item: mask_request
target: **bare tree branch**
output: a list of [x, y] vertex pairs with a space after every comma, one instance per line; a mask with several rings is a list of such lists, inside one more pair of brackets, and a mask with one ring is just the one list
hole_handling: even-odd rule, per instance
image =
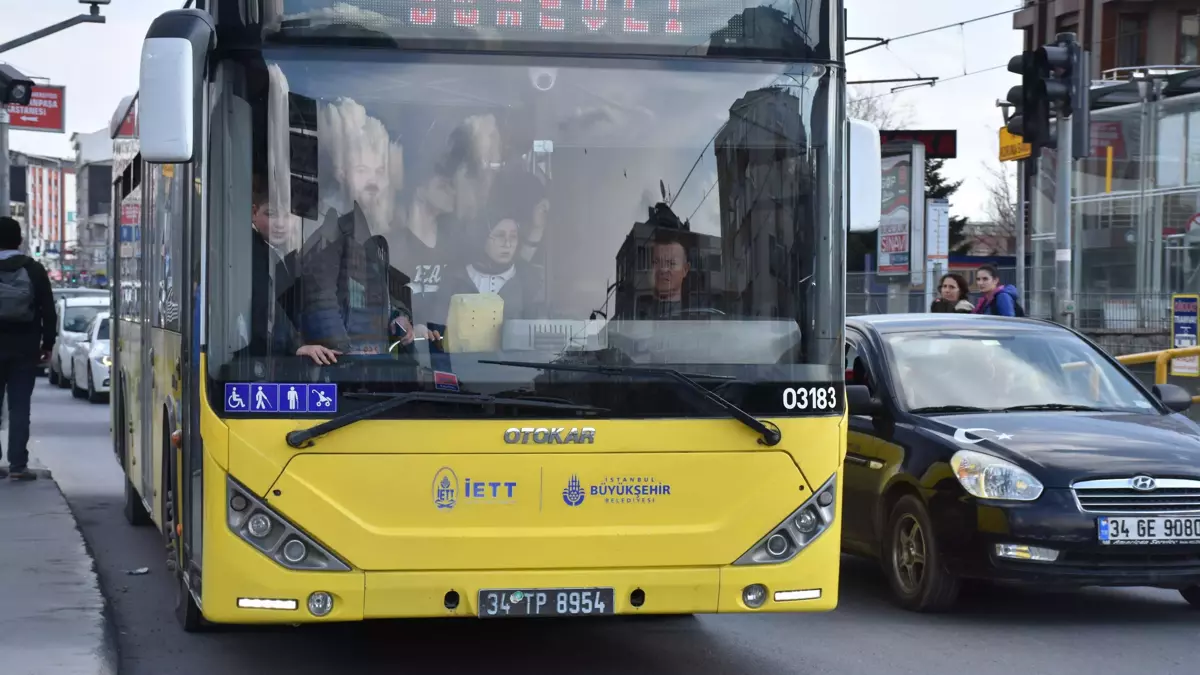
[[869, 122], [882, 129], [898, 129], [912, 122], [913, 112], [908, 104], [895, 104], [894, 100], [882, 96], [871, 87], [849, 87], [847, 95], [847, 113], [848, 117]]
[[1008, 165], [1002, 162], [997, 167], [984, 162], [984, 168], [989, 176], [987, 180], [986, 187], [989, 197], [986, 211], [990, 220], [995, 224], [999, 234], [1013, 236], [1017, 233], [1019, 216], [1015, 185], [1015, 171], [1009, 169]]

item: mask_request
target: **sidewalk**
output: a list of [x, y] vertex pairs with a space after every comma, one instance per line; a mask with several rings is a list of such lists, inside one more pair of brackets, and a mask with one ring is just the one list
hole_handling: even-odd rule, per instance
[[63, 495], [47, 470], [38, 468], [39, 480], [20, 484], [0, 479], [0, 666], [3, 675], [115, 675], [117, 669], [115, 638], [105, 616], [104, 604], [93, 563]]

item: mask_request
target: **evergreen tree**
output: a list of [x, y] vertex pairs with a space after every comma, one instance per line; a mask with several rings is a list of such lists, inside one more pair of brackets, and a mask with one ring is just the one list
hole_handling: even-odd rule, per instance
[[[926, 160], [925, 183], [926, 198], [949, 199], [956, 193], [961, 186], [963, 181], [948, 182], [941, 172], [945, 163], [945, 159]], [[951, 252], [956, 251], [964, 242], [963, 230], [967, 222], [965, 217], [953, 217], [949, 218], [949, 248]]]
[[[852, 272], [874, 271], [865, 269], [867, 254], [875, 256], [877, 249], [877, 231], [867, 233], [850, 233], [847, 242], [847, 271]], [[930, 159], [925, 161], [925, 197], [930, 198], [951, 199], [961, 186], [962, 181], [949, 182], [941, 173], [946, 160], [942, 159]], [[949, 224], [949, 251], [954, 252], [964, 241], [963, 229], [967, 222], [967, 218], [951, 216]]]

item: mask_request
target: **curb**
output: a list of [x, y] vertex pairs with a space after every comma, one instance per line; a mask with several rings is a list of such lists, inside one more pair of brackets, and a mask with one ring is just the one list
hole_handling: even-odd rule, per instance
[[[116, 622], [112, 605], [102, 586], [94, 552], [90, 543], [83, 534], [74, 510], [59, 486], [55, 481], [55, 486], [65, 502], [74, 522], [74, 526], [89, 560], [89, 569], [101, 601], [102, 640], [95, 652], [97, 662], [96, 675], [118, 675], [120, 662]], [[51, 471], [39, 468], [35, 472], [44, 472], [48, 479]]]

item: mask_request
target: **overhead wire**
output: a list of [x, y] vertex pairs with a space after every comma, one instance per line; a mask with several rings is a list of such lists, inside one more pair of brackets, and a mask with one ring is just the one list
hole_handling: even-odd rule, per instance
[[914, 32], [893, 37], [880, 39], [877, 43], [846, 52], [846, 57], [880, 47], [885, 47], [893, 42], [920, 36], [957, 27], [960, 28], [965, 25], [1003, 16], [1014, 14], [1029, 8], [1047, 4], [1053, 0], [1034, 0], [1015, 8], [979, 16], [964, 20], [933, 27]]

